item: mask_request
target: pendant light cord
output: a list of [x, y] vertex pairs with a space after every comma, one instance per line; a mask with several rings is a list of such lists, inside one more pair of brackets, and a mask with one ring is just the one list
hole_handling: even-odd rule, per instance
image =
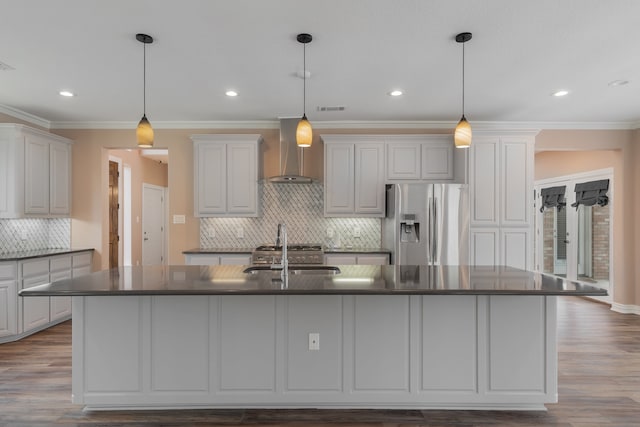
[[303, 43], [303, 116], [307, 117], [306, 116], [306, 43]]
[[462, 46], [463, 50], [462, 65], [462, 110], [463, 116], [464, 118], [465, 106], [465, 44], [463, 41]]
[[146, 43], [143, 42], [143, 116], [147, 117], [146, 116]]

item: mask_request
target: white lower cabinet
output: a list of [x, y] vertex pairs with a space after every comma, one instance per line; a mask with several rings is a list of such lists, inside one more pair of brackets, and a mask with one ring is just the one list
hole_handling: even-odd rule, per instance
[[325, 254], [324, 259], [324, 263], [327, 265], [389, 265], [389, 255], [385, 254], [353, 253], [355, 254]]
[[17, 293], [21, 290], [55, 281], [91, 273], [92, 267], [92, 250], [79, 253], [39, 257], [15, 261], [0, 262], [0, 343], [13, 341], [66, 320], [70, 318], [72, 313], [72, 297], [20, 297]]
[[185, 264], [188, 265], [251, 265], [251, 254], [232, 254], [210, 253], [206, 253], [204, 254], [185, 254]]

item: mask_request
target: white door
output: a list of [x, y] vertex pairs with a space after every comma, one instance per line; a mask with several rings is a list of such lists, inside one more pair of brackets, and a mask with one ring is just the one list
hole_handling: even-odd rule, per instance
[[142, 265], [160, 265], [164, 263], [165, 222], [164, 191], [163, 187], [156, 186], [149, 184], [143, 184], [143, 203], [142, 214], [143, 222], [142, 229], [143, 233], [142, 252]]

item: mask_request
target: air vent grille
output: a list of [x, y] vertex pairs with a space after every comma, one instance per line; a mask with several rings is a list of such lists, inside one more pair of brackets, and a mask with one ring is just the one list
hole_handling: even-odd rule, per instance
[[344, 106], [318, 106], [317, 109], [317, 111], [322, 112], [330, 112], [339, 111], [343, 111], [347, 108]]
[[5, 71], [14, 70], [14, 68], [7, 64], [2, 62], [0, 62], [0, 71]]

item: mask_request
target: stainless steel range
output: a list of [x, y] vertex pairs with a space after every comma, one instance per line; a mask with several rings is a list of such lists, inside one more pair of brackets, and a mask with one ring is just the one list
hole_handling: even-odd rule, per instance
[[[324, 264], [324, 253], [321, 244], [293, 244], [287, 246], [289, 264]], [[277, 264], [281, 263], [282, 251], [282, 246], [270, 245], [264, 245], [256, 248], [252, 253], [252, 264]]]

